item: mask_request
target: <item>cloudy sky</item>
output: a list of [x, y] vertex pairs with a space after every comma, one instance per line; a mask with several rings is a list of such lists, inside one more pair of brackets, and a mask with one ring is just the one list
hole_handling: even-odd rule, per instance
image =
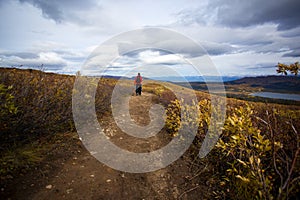
[[[145, 27], [161, 27], [176, 31], [189, 37], [200, 44], [207, 52], [210, 58], [222, 76], [234, 75], [249, 76], [275, 74], [275, 67], [278, 62], [289, 63], [300, 61], [300, 0], [281, 0], [271, 1], [249, 0], [167, 0], [163, 1], [129, 0], [125, 1], [91, 0], [0, 0], [0, 67], [9, 67], [36, 68], [42, 64], [46, 70], [61, 73], [74, 73], [81, 68], [89, 56], [100, 44], [121, 33]], [[154, 70], [158, 72], [165, 67], [179, 68], [188, 75], [194, 75], [180, 56], [155, 49], [146, 49], [119, 56], [112, 64], [108, 73], [122, 75], [124, 69], [136, 66], [150, 66], [142, 72]], [[193, 49], [188, 49], [189, 56], [196, 57], [193, 53]], [[161, 75], [166, 75], [165, 71], [161, 71]], [[173, 45], [181, 46], [180, 42]]]

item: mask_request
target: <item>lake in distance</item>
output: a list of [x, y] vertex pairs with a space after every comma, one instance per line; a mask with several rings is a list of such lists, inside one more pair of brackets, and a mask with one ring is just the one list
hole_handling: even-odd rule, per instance
[[255, 96], [267, 98], [280, 99], [289, 100], [300, 101], [300, 95], [298, 94], [289, 94], [281, 93], [265, 92], [256, 92], [249, 95], [254, 96]]

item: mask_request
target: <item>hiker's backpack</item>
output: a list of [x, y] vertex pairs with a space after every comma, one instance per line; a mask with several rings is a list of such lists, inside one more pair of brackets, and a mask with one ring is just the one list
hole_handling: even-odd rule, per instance
[[136, 83], [139, 84], [141, 83], [141, 78], [142, 77], [138, 76], [136, 78]]

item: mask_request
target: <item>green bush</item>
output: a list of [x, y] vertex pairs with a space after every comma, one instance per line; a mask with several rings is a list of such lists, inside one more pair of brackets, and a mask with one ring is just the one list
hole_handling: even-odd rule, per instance
[[[227, 106], [227, 116], [223, 128], [221, 137], [209, 157], [210, 164], [215, 172], [214, 177], [218, 179], [214, 192], [221, 194], [222, 198], [239, 199], [278, 199], [296, 196], [300, 185], [299, 177], [300, 173], [299, 155], [300, 147], [299, 133], [297, 132], [300, 113], [298, 110], [293, 111], [284, 109], [280, 111], [267, 106], [261, 107], [256, 106], [256, 112], [251, 105], [243, 104], [238, 106], [231, 104]], [[219, 106], [212, 108], [210, 100], [203, 99], [196, 104], [183, 106], [183, 101], [176, 100], [171, 102], [166, 111], [166, 128], [171, 135], [177, 136], [181, 125], [181, 118], [187, 116], [185, 111], [181, 113], [182, 108], [186, 111], [193, 109], [199, 109], [199, 114], [198, 118], [192, 118], [188, 120], [190, 124], [198, 123], [198, 132], [193, 144], [199, 149], [201, 146], [210, 124], [215, 122], [219, 116], [220, 110]], [[210, 113], [218, 113], [213, 117]], [[268, 112], [269, 108], [273, 112]], [[192, 123], [191, 120], [197, 120]]]
[[[178, 134], [178, 130], [180, 129], [181, 125], [181, 121], [182, 117], [187, 120], [184, 120], [190, 124], [188, 125], [193, 125], [197, 124], [198, 126], [198, 132], [197, 136], [201, 136], [202, 139], [205, 135], [208, 129], [210, 124], [211, 112], [211, 103], [209, 100], [205, 99], [198, 102], [198, 104], [194, 102], [191, 103], [193, 104], [185, 104], [183, 100], [180, 100], [176, 99], [169, 104], [166, 110], [166, 127], [169, 133], [174, 136]], [[190, 116], [191, 113], [196, 113], [199, 115], [197, 116]], [[182, 113], [182, 109], [183, 107], [183, 111]]]
[[171, 102], [168, 106], [167, 110], [166, 111], [166, 117], [165, 124], [168, 131], [172, 136], [176, 136], [177, 135], [179, 130], [181, 126], [181, 115], [180, 117], [181, 109], [181, 105], [180, 107], [181, 102], [180, 101], [176, 99], [177, 100], [171, 101]]
[[12, 122], [13, 119], [12, 118], [16, 115], [18, 110], [14, 103], [14, 97], [10, 92], [12, 88], [12, 86], [10, 86], [8, 87], [3, 84], [0, 84], [0, 122], [1, 126], [0, 128], [0, 132], [6, 132]]
[[[254, 126], [251, 117], [254, 111], [248, 106], [236, 108], [230, 116], [226, 120], [222, 137], [219, 141], [216, 147], [220, 149], [222, 153], [225, 157], [227, 169], [226, 174], [224, 179], [228, 182], [234, 193], [234, 197], [240, 199], [248, 199], [257, 198], [272, 199], [272, 189], [274, 181], [273, 176], [273, 171], [269, 169], [270, 159], [272, 152], [272, 142], [261, 133], [261, 130]], [[282, 148], [282, 144], [274, 140], [275, 150]]]

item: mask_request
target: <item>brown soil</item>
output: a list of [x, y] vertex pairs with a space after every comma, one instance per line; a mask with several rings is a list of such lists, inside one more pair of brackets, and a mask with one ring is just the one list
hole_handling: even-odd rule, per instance
[[[97, 160], [87, 151], [78, 138], [77, 133], [66, 133], [62, 134], [58, 134], [53, 141], [51, 148], [40, 165], [25, 174], [21, 174], [2, 184], [0, 193], [2, 199], [32, 199], [36, 200], [43, 199], [88, 199], [162, 199], [211, 199], [210, 183], [211, 177], [204, 178], [203, 174], [208, 174], [207, 168], [198, 162], [195, 168], [195, 162], [192, 162], [189, 150], [176, 161], [165, 168], [153, 172], [145, 173], [129, 173], [115, 170], [103, 164]], [[148, 139], [140, 139], [129, 136], [122, 132], [116, 125], [114, 121], [111, 117], [105, 116], [100, 121], [105, 133], [116, 145], [134, 152], [149, 152], [159, 148], [167, 144], [171, 139], [164, 130], [155, 136]], [[150, 120], [149, 115], [149, 110], [155, 98], [152, 94], [145, 93], [141, 96], [133, 96], [130, 100], [130, 113], [132, 118], [137, 124], [144, 125], [148, 124]]]

